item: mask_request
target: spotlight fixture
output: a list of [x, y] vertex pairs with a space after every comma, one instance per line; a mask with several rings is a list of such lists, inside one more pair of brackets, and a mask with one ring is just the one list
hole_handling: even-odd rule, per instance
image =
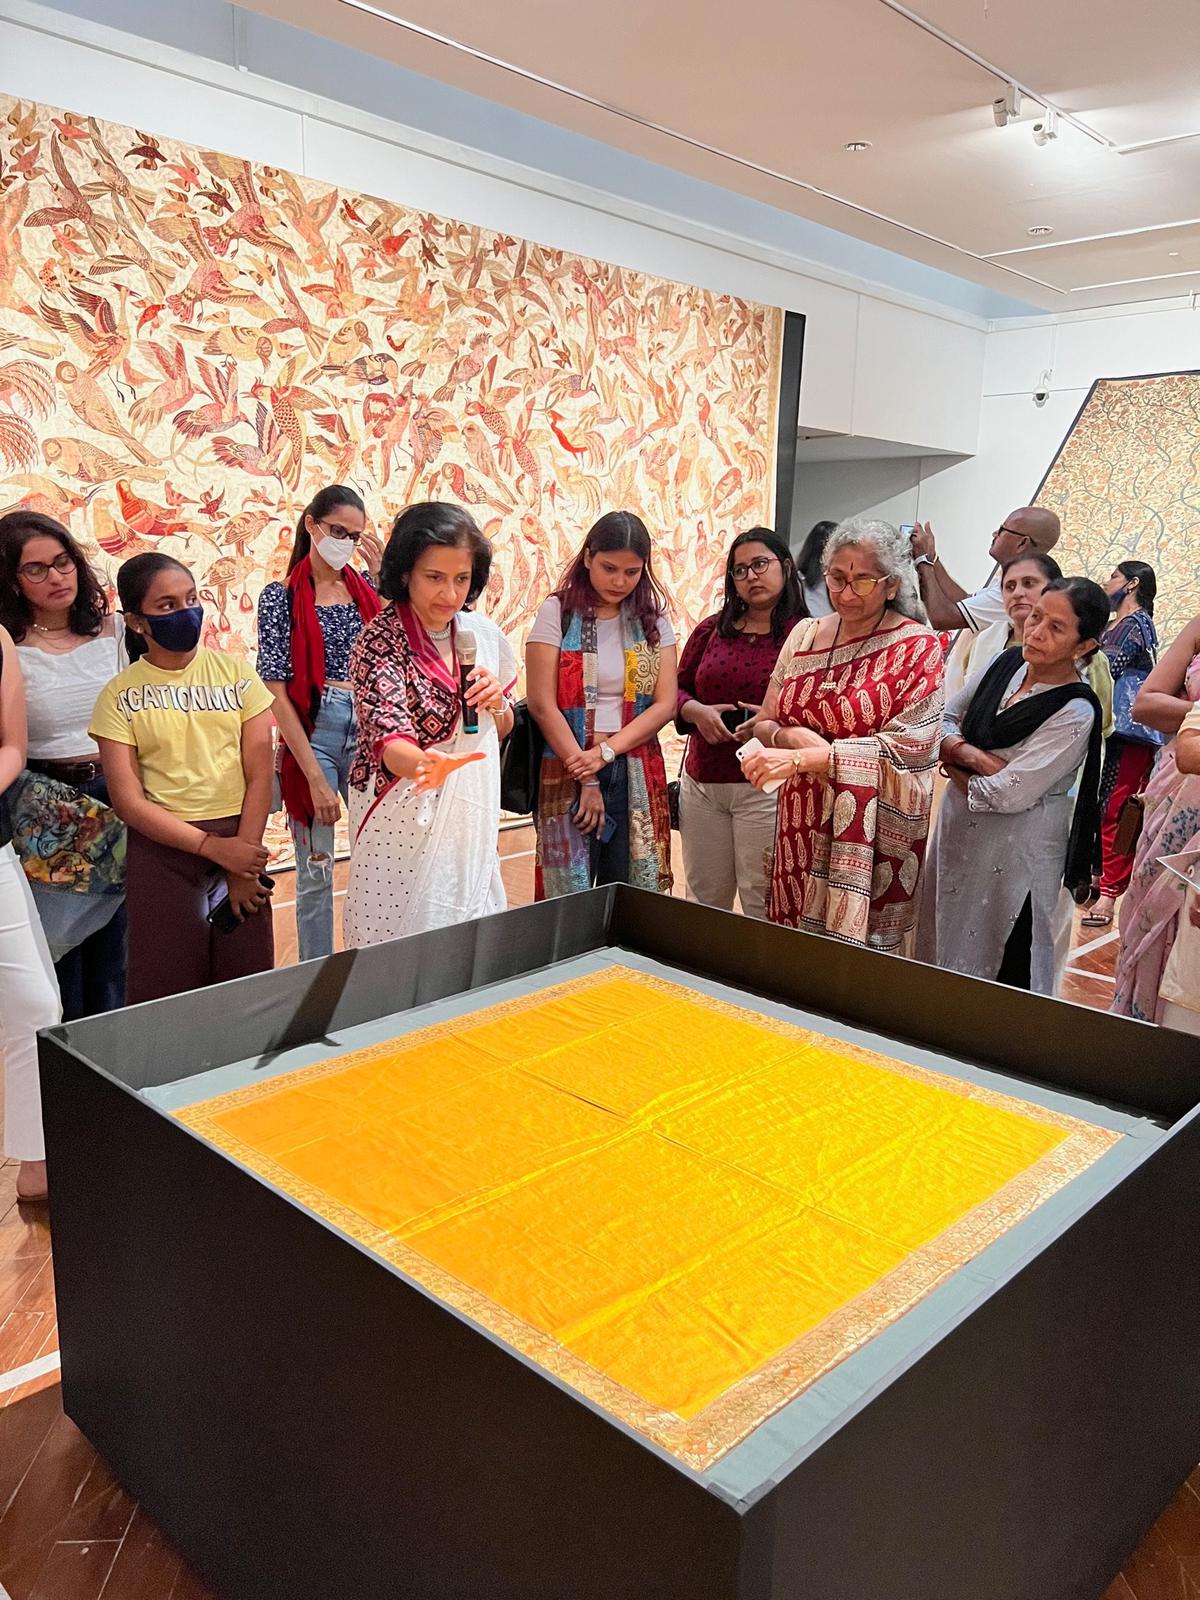
[[992, 104], [994, 121], [998, 127], [1004, 127], [1011, 121], [1019, 119], [1021, 113], [1022, 95], [1016, 85], [1011, 83], [1006, 86], [1005, 94], [995, 99]]
[[1057, 112], [1051, 109], [1046, 109], [1039, 120], [1033, 124], [1032, 129], [1033, 139], [1036, 146], [1043, 147], [1052, 140], [1056, 140], [1058, 136], [1057, 122], [1058, 122]]
[[1053, 233], [1053, 228], [1047, 225], [1035, 225], [1028, 228], [1027, 232], [1030, 236], [1039, 237], [1047, 236]]
[[857, 140], [853, 140], [844, 144], [844, 150], [848, 153], [860, 153], [869, 150], [872, 146], [870, 141]]

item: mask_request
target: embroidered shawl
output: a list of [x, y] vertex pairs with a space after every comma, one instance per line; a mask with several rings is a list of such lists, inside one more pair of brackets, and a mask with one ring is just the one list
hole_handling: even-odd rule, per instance
[[[548, 743], [543, 753], [537, 816], [535, 898], [542, 899], [588, 889], [590, 885], [590, 836], [581, 832], [570, 817], [580, 789]], [[670, 826], [665, 768], [657, 736], [626, 753], [630, 836], [629, 884], [657, 892], [671, 891]], [[594, 744], [598, 672], [596, 619], [572, 613], [565, 625], [559, 657], [557, 703], [582, 749]], [[625, 668], [622, 727], [649, 708], [653, 701], [660, 660], [659, 649], [649, 644], [638, 618], [622, 613], [622, 634]]]

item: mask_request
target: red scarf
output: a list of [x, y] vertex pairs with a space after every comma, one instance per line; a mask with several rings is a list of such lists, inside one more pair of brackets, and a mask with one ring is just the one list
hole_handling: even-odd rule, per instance
[[[315, 589], [310, 560], [307, 556], [298, 563], [287, 579], [289, 602], [292, 676], [287, 692], [307, 736], [311, 738], [325, 685], [325, 645], [315, 600]], [[314, 811], [309, 784], [291, 751], [283, 744], [280, 766], [281, 791], [287, 815], [311, 827]], [[365, 626], [381, 611], [381, 602], [373, 587], [347, 566], [341, 576]]]

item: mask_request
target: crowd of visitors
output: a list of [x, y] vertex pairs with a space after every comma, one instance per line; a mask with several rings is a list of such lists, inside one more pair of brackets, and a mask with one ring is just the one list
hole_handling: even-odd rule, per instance
[[[428, 502], [407, 507], [381, 547], [357, 492], [331, 484], [301, 514], [284, 581], [266, 585], [258, 603], [258, 668], [206, 644], [205, 611], [188, 568], [164, 553], [139, 553], [118, 569], [116, 607], [67, 528], [34, 510], [0, 517], [0, 1041], [6, 1069], [6, 1152], [20, 1160], [19, 1195], [36, 1199], [46, 1188], [33, 1036], [46, 1025], [268, 969], [274, 962], [267, 817], [282, 809], [295, 847], [297, 944], [302, 961], [333, 950], [335, 827], [345, 808], [352, 843], [343, 932], [348, 946], [376, 943], [504, 909], [498, 850], [502, 749], [515, 724], [535, 740], [536, 895], [542, 899], [613, 882], [669, 893], [674, 826], [691, 900], [1049, 994], [1057, 992], [1077, 904], [1094, 930], [1121, 916], [1116, 1011], [1200, 1032], [1199, 904], [1160, 857], [1200, 848], [1200, 618], [1158, 658], [1153, 569], [1124, 560], [1103, 587], [1057, 566], [1058, 517], [1044, 507], [1013, 510], [990, 539], [996, 575], [971, 594], [947, 574], [928, 525], [903, 534], [885, 521], [818, 522], [795, 555], [770, 528], [747, 528], [727, 548], [720, 607], [695, 625], [680, 654], [648, 527], [627, 510], [601, 515], [531, 622], [521, 704], [513, 645], [476, 606], [488, 583], [492, 549], [464, 507]], [[659, 736], [671, 723], [686, 740], [677, 786], [670, 783]]]

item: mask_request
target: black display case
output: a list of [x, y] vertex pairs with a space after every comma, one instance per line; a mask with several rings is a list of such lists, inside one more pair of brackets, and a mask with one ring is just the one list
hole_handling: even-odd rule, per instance
[[[1095, 1600], [1200, 1455], [1200, 1124], [1200, 1040], [620, 886], [592, 892], [52, 1029], [40, 1037], [65, 1409], [188, 1559], [228, 1600], [618, 1600]], [[791, 1449], [785, 1411], [769, 1421], [770, 1445], [703, 1472], [691, 1470], [190, 1131], [146, 1094], [236, 1060], [272, 1057], [354, 1026], [607, 950], [630, 953], [953, 1060], [976, 1064], [1021, 1086], [1133, 1111], [1144, 1131], [1123, 1166], [1058, 1208], [1052, 1225], [914, 1332], [904, 1352]]]

